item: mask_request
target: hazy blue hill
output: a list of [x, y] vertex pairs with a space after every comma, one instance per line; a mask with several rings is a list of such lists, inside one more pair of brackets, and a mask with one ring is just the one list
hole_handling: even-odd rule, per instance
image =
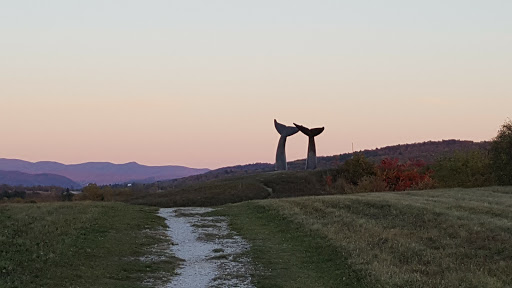
[[28, 187], [33, 186], [57, 186], [76, 189], [81, 187], [80, 184], [66, 177], [59, 175], [47, 173], [37, 174], [31, 174], [15, 171], [0, 171], [0, 184], [5, 184], [13, 186], [19, 186], [19, 185]]
[[101, 185], [118, 183], [135, 182], [152, 182], [160, 180], [174, 179], [204, 173], [210, 171], [209, 169], [198, 169], [181, 166], [149, 166], [143, 165], [133, 162], [122, 164], [115, 164], [108, 162], [93, 162], [68, 165], [56, 162], [46, 161], [38, 162], [34, 163], [16, 159], [8, 159], [0, 158], [0, 170], [11, 171], [18, 171], [31, 174], [48, 173], [61, 175], [69, 178], [83, 185], [90, 183], [96, 183]]

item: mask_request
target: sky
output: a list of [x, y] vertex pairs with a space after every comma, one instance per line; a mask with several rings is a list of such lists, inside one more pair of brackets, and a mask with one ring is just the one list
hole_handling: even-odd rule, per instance
[[[317, 155], [334, 155], [359, 150], [432, 140], [455, 139], [481, 141], [493, 138], [502, 123], [512, 114], [512, 0], [377, 1], [279, 0], [265, 1], [222, 0], [186, 1], [158, 0], [18, 1], [0, 0], [0, 158], [16, 158], [31, 161], [51, 160], [66, 163], [105, 161], [117, 163], [136, 162], [149, 165], [179, 165], [211, 168], [259, 162], [273, 162], [279, 136], [273, 126], [273, 119], [290, 126], [293, 122], [310, 127], [325, 127], [325, 132], [316, 138]], [[306, 158], [307, 136], [298, 133], [287, 140], [287, 160]]]

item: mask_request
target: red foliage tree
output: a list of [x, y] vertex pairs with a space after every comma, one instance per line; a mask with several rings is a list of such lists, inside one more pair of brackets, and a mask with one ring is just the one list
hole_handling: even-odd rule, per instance
[[424, 161], [420, 160], [411, 160], [405, 163], [399, 163], [399, 160], [395, 158], [392, 159], [388, 158], [383, 159], [378, 167], [378, 174], [385, 182], [389, 190], [394, 191], [404, 191], [413, 188], [421, 187], [425, 183], [430, 183], [432, 182], [430, 170], [426, 169], [426, 165]]

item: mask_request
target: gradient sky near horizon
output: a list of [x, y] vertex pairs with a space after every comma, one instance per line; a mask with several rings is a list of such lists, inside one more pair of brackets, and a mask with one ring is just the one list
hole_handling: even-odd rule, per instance
[[[317, 138], [318, 155], [330, 155], [350, 152], [353, 142], [355, 150], [370, 149], [391, 145], [445, 139], [490, 140], [505, 120], [512, 115], [512, 0], [491, 0], [415, 1], [398, 0], [380, 1], [225, 0], [147, 1], [121, 0], [57, 1], [0, 0], [0, 158], [16, 158], [32, 161], [50, 160], [68, 163], [103, 161], [122, 163], [133, 161], [150, 165], [180, 165], [211, 168], [257, 162], [273, 162], [279, 136], [273, 126], [273, 118], [290, 125], [294, 122], [310, 127], [326, 126], [325, 132]], [[298, 134], [288, 139], [287, 154], [289, 160], [305, 158], [308, 138]]]

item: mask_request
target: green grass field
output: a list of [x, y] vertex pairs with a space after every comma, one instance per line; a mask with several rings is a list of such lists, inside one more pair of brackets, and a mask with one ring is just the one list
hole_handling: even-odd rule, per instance
[[491, 187], [475, 189], [450, 189], [389, 193], [372, 193], [345, 195], [264, 200], [228, 205], [215, 213], [230, 217], [233, 229], [238, 232], [252, 244], [250, 254], [260, 269], [255, 273], [254, 278], [259, 287], [510, 287], [512, 283], [512, 187]]
[[[447, 189], [401, 192], [390, 192], [302, 197], [258, 200], [222, 206], [212, 213], [229, 217], [231, 227], [251, 244], [250, 255], [255, 265], [253, 280], [257, 287], [510, 287], [512, 283], [512, 187], [489, 187], [472, 189]], [[0, 287], [131, 287], [156, 286], [169, 279], [180, 262], [166, 252], [170, 241], [160, 229], [165, 221], [156, 215], [157, 208], [116, 203], [86, 202], [67, 203], [19, 204], [0, 205]], [[261, 178], [253, 178], [255, 187], [237, 183], [238, 195], [242, 195], [244, 187], [263, 188], [268, 197], [287, 197], [294, 193], [324, 193], [310, 190], [319, 182], [313, 178], [298, 177], [285, 173], [270, 173]], [[209, 183], [206, 189], [217, 192], [201, 196], [201, 187], [187, 200], [212, 196], [219, 193], [227, 196], [223, 201], [231, 197], [225, 185], [234, 185], [235, 181]], [[287, 187], [297, 187], [287, 192]], [[172, 196], [172, 202], [180, 198]]]
[[20, 204], [0, 205], [0, 287], [143, 287], [142, 282], [150, 280], [157, 281], [162, 280], [174, 273], [178, 261], [166, 252], [169, 241], [159, 229], [165, 225], [164, 220], [156, 215], [156, 208], [129, 205], [119, 203], [75, 202], [71, 203]]

